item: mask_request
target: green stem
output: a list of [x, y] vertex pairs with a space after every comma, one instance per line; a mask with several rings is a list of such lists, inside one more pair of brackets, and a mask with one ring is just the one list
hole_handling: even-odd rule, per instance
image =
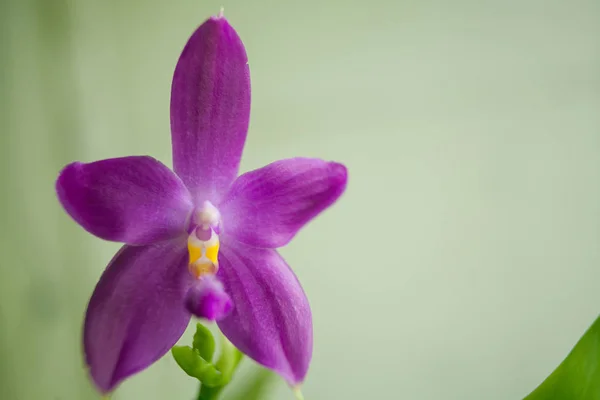
[[218, 371], [222, 372], [222, 384], [218, 386], [212, 387], [201, 383], [201, 384], [197, 400], [217, 400], [225, 386], [229, 383], [243, 356], [241, 352], [230, 343], [224, 335], [220, 332], [221, 340], [221, 354], [219, 359], [215, 365]]
[[197, 400], [215, 400], [219, 398], [220, 393], [224, 387], [223, 386], [219, 387], [211, 387], [201, 384]]

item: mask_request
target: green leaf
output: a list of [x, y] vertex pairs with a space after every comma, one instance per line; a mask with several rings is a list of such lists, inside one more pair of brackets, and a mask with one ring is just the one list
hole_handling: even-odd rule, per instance
[[544, 382], [523, 400], [600, 400], [600, 316], [583, 336], [565, 359]]
[[171, 350], [173, 356], [179, 366], [190, 376], [196, 378], [202, 382], [202, 384], [211, 387], [222, 386], [225, 380], [223, 374], [212, 364], [200, 356], [199, 351], [188, 346], [174, 346]]
[[245, 381], [245, 384], [232, 395], [226, 397], [226, 400], [263, 400], [267, 398], [267, 394], [275, 381], [276, 375], [267, 369], [261, 367], [257, 367], [257, 370], [251, 378]]
[[206, 361], [211, 362], [215, 351], [215, 341], [213, 336], [210, 330], [206, 327], [200, 323], [197, 323], [196, 331], [193, 338], [193, 348], [198, 351], [201, 357]]

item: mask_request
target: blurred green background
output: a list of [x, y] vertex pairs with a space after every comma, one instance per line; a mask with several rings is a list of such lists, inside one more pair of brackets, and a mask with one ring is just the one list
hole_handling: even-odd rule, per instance
[[[283, 252], [304, 286], [313, 307], [315, 335], [314, 361], [303, 391], [308, 400], [351, 399], [520, 399], [532, 390], [554, 369], [600, 312], [600, 4], [597, 0], [381, 1], [103, 0], [0, 0], [0, 149], [1, 153], [0, 400], [97, 400], [82, 364], [80, 333], [85, 305], [103, 268], [119, 246], [90, 237], [64, 214], [53, 193], [54, 180], [64, 163], [147, 153], [170, 165], [169, 98], [172, 73], [179, 53], [193, 29], [221, 7], [248, 47], [253, 85], [253, 119], [241, 169], [252, 169], [279, 158], [304, 155], [344, 161], [351, 171], [348, 191], [340, 202], [308, 227]], [[197, 385], [168, 357], [123, 384], [113, 399], [192, 399]], [[294, 398], [283, 383], [277, 381], [270, 399]], [[237, 381], [242, 383], [253, 367], [248, 362]], [[190, 343], [191, 330], [181, 341]]]

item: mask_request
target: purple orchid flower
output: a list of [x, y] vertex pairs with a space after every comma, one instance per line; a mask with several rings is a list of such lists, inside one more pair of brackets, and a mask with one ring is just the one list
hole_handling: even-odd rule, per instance
[[164, 355], [178, 340], [188, 325], [191, 314], [216, 321], [223, 334], [241, 351], [259, 363], [277, 372], [292, 385], [298, 385], [305, 378], [312, 355], [312, 318], [308, 301], [298, 280], [276, 249], [287, 244], [304, 225], [337, 200], [345, 190], [348, 170], [341, 164], [310, 158], [296, 158], [280, 160], [236, 178], [249, 124], [250, 102], [250, 80], [246, 52], [238, 35], [223, 17], [212, 17], [195, 31], [184, 48], [174, 72], [171, 99], [171, 128], [174, 172], [150, 156], [132, 156], [87, 163], [73, 162], [62, 170], [55, 184], [58, 198], [69, 215], [86, 230], [102, 239], [125, 243], [102, 274], [88, 305], [83, 332], [85, 357], [93, 381], [102, 393], [110, 392], [124, 379], [146, 368]]

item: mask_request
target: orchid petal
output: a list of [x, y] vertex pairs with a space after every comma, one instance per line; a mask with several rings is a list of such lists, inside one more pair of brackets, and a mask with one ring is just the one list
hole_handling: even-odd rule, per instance
[[183, 180], [197, 202], [207, 200], [216, 203], [220, 197], [237, 175], [240, 161], [248, 129], [250, 109], [250, 79], [246, 53], [240, 38], [224, 17], [213, 17], [204, 23], [193, 33], [182, 52], [174, 72], [171, 96], [171, 126], [174, 170]]
[[144, 155], [104, 160], [90, 163], [75, 162], [66, 166], [61, 172], [56, 183], [56, 189], [59, 200], [68, 214], [86, 230], [102, 239], [123, 242], [134, 245], [142, 245], [172, 238], [185, 232], [185, 224], [192, 207], [191, 196], [181, 180], [163, 164], [151, 157]]
[[104, 393], [110, 392], [124, 379], [146, 368], [164, 355], [178, 340], [189, 323], [190, 315], [184, 306], [185, 295], [192, 279], [187, 269], [187, 256], [184, 242], [176, 240], [148, 246], [123, 246], [108, 266], [97, 285], [88, 306], [84, 326], [84, 350], [91, 377], [100, 391]]
[[276, 250], [253, 248], [232, 240], [224, 240], [220, 253], [220, 268], [218, 274], [234, 304], [233, 312], [217, 323], [225, 336], [241, 351], [257, 362], [277, 372], [292, 385], [296, 385], [303, 381], [307, 372], [312, 355], [313, 337], [311, 312], [307, 298], [297, 278]]
[[287, 244], [305, 224], [335, 202], [345, 190], [347, 179], [347, 169], [342, 164], [309, 158], [293, 158], [274, 162], [262, 168], [243, 174], [234, 182], [220, 207], [223, 217], [223, 224], [228, 234], [249, 245], [259, 247], [275, 248]]

